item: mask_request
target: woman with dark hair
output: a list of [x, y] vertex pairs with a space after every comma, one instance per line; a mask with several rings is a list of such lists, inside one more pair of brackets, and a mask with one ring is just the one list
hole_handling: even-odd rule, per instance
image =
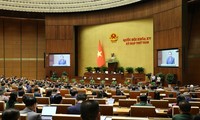
[[14, 108], [14, 106], [17, 101], [17, 93], [16, 92], [12, 92], [10, 95], [10, 97], [7, 103], [6, 104], [6, 109], [13, 108]]
[[46, 97], [50, 97], [52, 94], [52, 90], [50, 88], [48, 91], [47, 89], [46, 96]]

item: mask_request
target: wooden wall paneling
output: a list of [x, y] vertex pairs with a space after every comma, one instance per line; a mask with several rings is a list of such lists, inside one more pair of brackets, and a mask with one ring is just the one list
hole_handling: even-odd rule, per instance
[[182, 47], [182, 42], [181, 29], [180, 27], [176, 27], [178, 28], [169, 29], [161, 31], [155, 32], [154, 37], [156, 41], [154, 44], [154, 46], [156, 49], [160, 49], [169, 48], [170, 45], [170, 48], [177, 48]]
[[36, 79], [36, 60], [30, 60], [32, 61], [28, 60], [23, 60], [22, 63], [22, 77], [25, 77], [29, 79]]
[[158, 31], [169, 29], [171, 29], [177, 27], [181, 27], [181, 22], [179, 21], [182, 21], [181, 13], [182, 7], [176, 7], [178, 8], [171, 9], [167, 11], [160, 13], [154, 15], [155, 24], [154, 25], [155, 29], [154, 27], [155, 32]]
[[65, 53], [66, 51], [67, 41], [65, 40], [47, 40], [47, 46], [46, 46], [48, 54], [49, 53]]
[[57, 27], [55, 26], [45, 26], [45, 28], [46, 40], [52, 39], [56, 39], [56, 37]]
[[65, 30], [66, 32], [65, 28], [66, 30], [65, 26], [58, 26], [58, 38], [59, 40], [63, 40], [66, 39], [66, 33]]
[[4, 30], [3, 25], [4, 27], [3, 22], [4, 22], [3, 19], [0, 18], [0, 74], [2, 74], [3, 76], [4, 72], [4, 36], [3, 35], [4, 33], [3, 28]]
[[28, 20], [24, 21], [22, 21], [22, 37], [21, 46], [22, 62], [22, 77], [33, 78], [31, 79], [36, 78], [36, 61], [37, 53], [36, 55], [37, 41], [37, 22]]
[[15, 76], [20, 77], [21, 75], [21, 70], [20, 66], [21, 68], [20, 64], [21, 64], [20, 60], [6, 60], [5, 63], [5, 76], [10, 77]]
[[66, 40], [73, 40], [74, 38], [74, 27], [72, 26], [65, 26], [66, 29], [65, 30], [66, 35], [65, 33], [66, 37], [65, 36]]
[[21, 66], [20, 59], [21, 55], [20, 48], [20, 44], [21, 38], [20, 40], [21, 34], [21, 25], [20, 20], [16, 20], [6, 19], [4, 20], [4, 24], [5, 32], [4, 30], [5, 46], [5, 75], [7, 76], [11, 76], [15, 75], [19, 77], [21, 75], [20, 70], [21, 72]]
[[46, 47], [45, 32], [45, 27], [44, 27], [45, 25], [43, 21], [38, 21], [37, 23], [38, 25], [37, 29], [38, 27], [38, 35], [37, 50], [37, 58], [38, 56], [37, 61], [37, 77], [35, 78], [39, 79], [43, 79], [45, 76], [45, 70], [44, 61], [45, 63], [44, 59], [45, 55], [44, 53], [46, 53]]

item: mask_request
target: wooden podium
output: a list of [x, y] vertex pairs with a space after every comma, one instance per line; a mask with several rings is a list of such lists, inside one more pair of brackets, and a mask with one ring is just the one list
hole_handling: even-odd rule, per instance
[[114, 62], [112, 63], [108, 63], [108, 71], [109, 73], [114, 72], [116, 72], [118, 67], [118, 62]]

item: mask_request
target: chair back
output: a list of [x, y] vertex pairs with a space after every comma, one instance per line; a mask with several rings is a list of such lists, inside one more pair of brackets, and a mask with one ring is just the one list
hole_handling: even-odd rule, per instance
[[68, 111], [68, 107], [72, 106], [72, 104], [51, 104], [51, 106], [56, 106], [57, 107], [56, 112], [56, 114], [67, 114], [68, 113], [67, 109]]
[[149, 93], [148, 91], [148, 96], [151, 96], [151, 99], [154, 99], [155, 97], [155, 91], [150, 91]]
[[89, 100], [94, 100], [98, 102], [100, 104], [106, 104], [106, 99], [100, 98], [89, 98]]
[[137, 102], [137, 99], [119, 99], [119, 106], [122, 107], [129, 107], [133, 105]]
[[20, 114], [20, 120], [28, 120], [28, 118], [27, 114]]
[[176, 98], [177, 97], [177, 93], [173, 91], [166, 91], [166, 97], [169, 97], [169, 94], [173, 94], [173, 98]]
[[34, 93], [26, 93], [23, 95], [27, 96], [34, 97]]
[[0, 112], [4, 111], [5, 109], [5, 102], [4, 101], [0, 101]]
[[52, 120], [82, 120], [80, 115], [66, 114], [56, 114], [52, 116]]
[[156, 117], [157, 115], [155, 110], [155, 106], [131, 106], [130, 116], [137, 117]]
[[129, 96], [130, 94], [130, 99], [137, 99], [137, 96], [140, 96], [140, 91], [130, 91]]
[[120, 101], [118, 100], [121, 99], [126, 99], [127, 97], [123, 95], [112, 95], [112, 97], [115, 101], [116, 102]]
[[168, 102], [169, 104], [168, 100], [150, 100], [150, 103], [157, 108], [168, 108]]
[[78, 89], [78, 91], [77, 89], [78, 93], [82, 93], [86, 94], [86, 90], [84, 89]]
[[192, 96], [192, 94], [196, 94], [198, 99], [199, 97], [200, 99], [200, 92], [190, 92], [190, 96]]
[[105, 115], [112, 116], [113, 114], [113, 105], [99, 104], [100, 110], [101, 115]]
[[60, 93], [62, 97], [65, 97], [65, 94], [70, 94], [70, 93], [68, 89], [60, 89]]
[[189, 101], [190, 105], [192, 106], [196, 106], [200, 107], [200, 101]]
[[71, 94], [65, 94], [65, 98], [72, 98]]
[[21, 103], [16, 103], [14, 106], [14, 108], [18, 110], [22, 110], [25, 109], [26, 105], [25, 107], [25, 104]]
[[24, 102], [22, 101], [22, 97], [20, 96], [17, 97], [17, 102], [20, 103]]
[[64, 104], [70, 104], [75, 105], [76, 103], [76, 98], [63, 98], [61, 103]]
[[50, 103], [50, 98], [48, 97], [36, 97], [37, 103], [40, 104], [44, 104], [49, 105]]
[[168, 100], [169, 103], [177, 103], [177, 99], [175, 98], [164, 97], [163, 100]]

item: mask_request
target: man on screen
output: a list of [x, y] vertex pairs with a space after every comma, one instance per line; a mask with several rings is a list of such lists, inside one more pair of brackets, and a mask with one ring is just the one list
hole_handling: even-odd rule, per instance
[[175, 59], [176, 58], [172, 57], [172, 52], [168, 52], [168, 56], [169, 55], [167, 59], [166, 64], [175, 64]]
[[58, 63], [60, 65], [65, 65], [66, 63], [66, 59], [65, 61], [64, 56], [61, 56], [61, 58]]

